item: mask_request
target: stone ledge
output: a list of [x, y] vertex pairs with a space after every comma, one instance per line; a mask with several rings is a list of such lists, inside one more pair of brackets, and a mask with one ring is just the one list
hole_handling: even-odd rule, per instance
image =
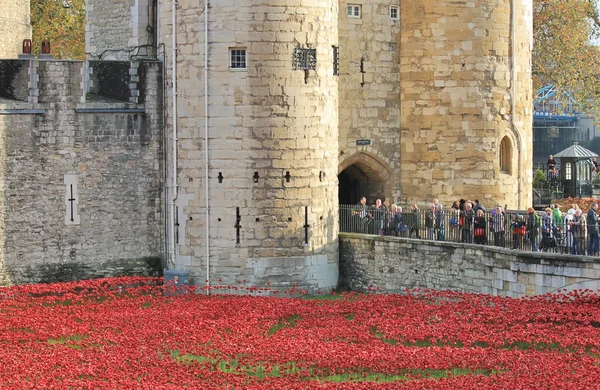
[[7, 102], [5, 99], [4, 102], [0, 103], [0, 115], [28, 114], [45, 114], [46, 112], [42, 104], [29, 103], [25, 102], [17, 101], [13, 101]]
[[555, 261], [566, 263], [582, 263], [597, 264], [600, 260], [592, 257], [576, 255], [541, 252], [533, 252], [508, 249], [484, 245], [459, 243], [447, 241], [434, 241], [414, 239], [398, 237], [369, 235], [358, 233], [350, 233], [340, 232], [338, 237], [342, 238], [355, 239], [377, 242], [396, 242], [400, 244], [423, 245], [435, 248], [448, 248], [448, 247], [489, 252], [515, 256], [515, 260], [528, 263], [551, 264], [546, 261], [553, 261], [552, 265], [556, 265]]
[[83, 103], [77, 104], [75, 111], [77, 113], [146, 113], [146, 109], [144, 105], [135, 103], [123, 102], [116, 103], [116, 102], [107, 103], [99, 102], [92, 103]]

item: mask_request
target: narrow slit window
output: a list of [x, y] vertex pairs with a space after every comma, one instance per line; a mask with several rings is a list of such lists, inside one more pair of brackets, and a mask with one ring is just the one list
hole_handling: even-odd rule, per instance
[[338, 76], [339, 74], [339, 47], [334, 45], [333, 47], [332, 45], [333, 55], [333, 75]]
[[512, 162], [512, 148], [511, 141], [506, 135], [501, 141], [500, 145], [499, 156], [500, 170], [505, 173], [511, 174], [512, 170], [511, 168]]

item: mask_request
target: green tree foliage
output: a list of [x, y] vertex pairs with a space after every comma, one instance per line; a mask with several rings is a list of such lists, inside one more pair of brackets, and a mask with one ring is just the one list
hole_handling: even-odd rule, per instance
[[85, 0], [31, 0], [31, 14], [33, 51], [36, 55], [40, 53], [42, 41], [47, 40], [51, 41], [51, 47], [52, 53], [56, 58], [65, 59], [85, 59]]
[[577, 110], [597, 117], [597, 104], [600, 99], [600, 69], [598, 65], [600, 49], [591, 42], [600, 37], [600, 20], [596, 6], [595, 0], [534, 0], [534, 20], [533, 75], [534, 90], [549, 84], [553, 84], [557, 92], [556, 98], [565, 102], [574, 101]]
[[547, 180], [546, 175], [541, 169], [536, 169], [534, 172], [533, 182], [533, 186], [535, 187], [539, 187], [543, 186], [547, 184]]

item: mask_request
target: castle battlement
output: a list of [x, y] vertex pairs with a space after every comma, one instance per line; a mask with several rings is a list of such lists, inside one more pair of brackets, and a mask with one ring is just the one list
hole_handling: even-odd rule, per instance
[[163, 163], [162, 64], [158, 62], [125, 62], [0, 60], [0, 211], [0, 284], [67, 280], [97, 276], [158, 273], [162, 268], [161, 260], [163, 256], [162, 237]]
[[[28, 242], [27, 262], [18, 263], [9, 251], [5, 257], [15, 269], [34, 262], [37, 253], [47, 255], [54, 262], [74, 259], [80, 263], [158, 255], [169, 258], [169, 267], [188, 270], [196, 281], [220, 279], [227, 285], [243, 280], [252, 285], [295, 286], [313, 291], [335, 287], [338, 275], [338, 204], [356, 203], [362, 197], [421, 202], [437, 198], [446, 205], [459, 198], [479, 199], [486, 205], [500, 203], [519, 209], [531, 203], [531, 84], [532, 0], [476, 0], [469, 2], [375, 0], [371, 1], [259, 0], [213, 2], [207, 8], [205, 1], [87, 0], [86, 42], [89, 59], [133, 59], [157, 54], [162, 62], [99, 61], [77, 62], [41, 61], [0, 63], [0, 90], [5, 90], [0, 113], [0, 137], [5, 137], [5, 157], [0, 147], [0, 166], [7, 170], [4, 187], [13, 192], [5, 200], [11, 225], [20, 217], [29, 230], [40, 217], [51, 229], [47, 248]], [[76, 180], [79, 187], [81, 227], [63, 219], [74, 197], [56, 197]], [[45, 196], [41, 206], [22, 199], [23, 180]], [[39, 172], [51, 173], [51, 187]]]
[[[143, 104], [146, 96], [155, 98], [157, 93], [162, 90], [162, 84], [157, 83], [163, 78], [158, 73], [162, 72], [162, 62], [121, 61], [60, 61], [13, 59], [15, 60], [0, 60], [0, 102], [5, 110], [10, 107], [28, 107], [20, 103], [38, 104], [57, 100], [50, 97], [56, 90], [62, 91], [58, 94], [61, 101], [82, 104], [76, 109], [109, 108], [113, 109], [140, 108], [134, 105]], [[146, 77], [147, 73], [160, 79], [156, 81]]]

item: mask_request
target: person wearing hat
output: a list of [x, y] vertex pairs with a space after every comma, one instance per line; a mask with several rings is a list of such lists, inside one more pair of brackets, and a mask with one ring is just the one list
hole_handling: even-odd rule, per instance
[[553, 212], [551, 208], [547, 207], [542, 217], [542, 227], [541, 225], [542, 236], [541, 249], [543, 250], [552, 247], [553, 238], [556, 232], [556, 225], [553, 216]]

